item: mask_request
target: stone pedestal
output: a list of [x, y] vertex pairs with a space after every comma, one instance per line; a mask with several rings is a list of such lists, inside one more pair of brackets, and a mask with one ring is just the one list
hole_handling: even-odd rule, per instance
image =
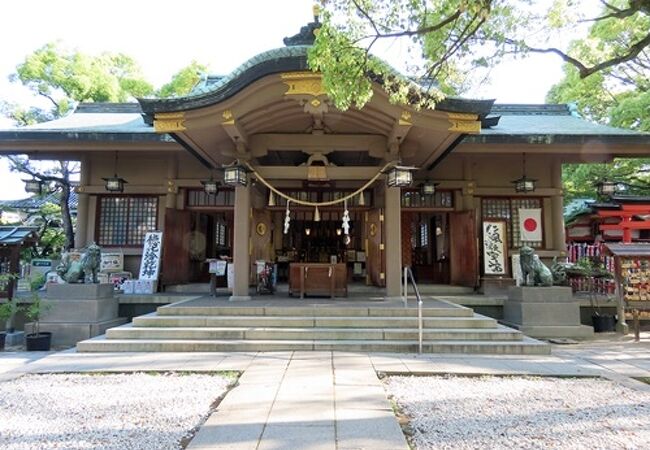
[[481, 279], [481, 290], [484, 295], [496, 295], [500, 296], [507, 295], [509, 288], [517, 285], [514, 278], [503, 277], [499, 278], [493, 277], [485, 277]]
[[537, 338], [587, 338], [593, 336], [593, 328], [580, 324], [580, 311], [579, 302], [575, 301], [572, 294], [571, 288], [555, 286], [551, 287], [511, 287], [508, 291], [508, 297], [503, 306], [503, 324], [515, 328], [529, 336]]
[[16, 331], [12, 333], [6, 333], [5, 340], [5, 347], [14, 346], [24, 343], [24, 332], [22, 331]]
[[[51, 307], [42, 315], [40, 325], [41, 331], [53, 332], [52, 345], [57, 346], [75, 345], [79, 341], [87, 339], [105, 333], [106, 329], [126, 323], [127, 319], [118, 318], [119, 301], [113, 294], [113, 285], [109, 283], [102, 284], [61, 284], [48, 286], [46, 303]], [[31, 332], [31, 324], [26, 324], [26, 332]]]

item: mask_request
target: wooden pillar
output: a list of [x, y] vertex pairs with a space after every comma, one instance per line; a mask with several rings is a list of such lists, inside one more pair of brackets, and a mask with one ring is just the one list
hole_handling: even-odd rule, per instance
[[[566, 251], [566, 244], [565, 227], [563, 215], [563, 194], [561, 193], [551, 196], [551, 212], [553, 227], [552, 226], [553, 236], [553, 249], [560, 252], [563, 256]], [[562, 164], [558, 161], [554, 161], [552, 167], [552, 187], [558, 189], [562, 190]]]
[[229, 300], [234, 301], [250, 300], [249, 289], [250, 267], [250, 250], [249, 245], [250, 231], [251, 190], [250, 186], [236, 186], [235, 191], [234, 224], [234, 246], [233, 253], [234, 275], [234, 280], [233, 293]]
[[166, 208], [176, 208], [177, 196], [177, 190], [178, 188], [175, 184], [175, 180], [178, 175], [178, 161], [176, 155], [170, 155], [168, 160], [167, 175], [167, 185], [166, 204]]
[[85, 186], [89, 184], [90, 178], [90, 166], [88, 157], [83, 157], [80, 162], [80, 185], [77, 191], [77, 198], [78, 202], [77, 207], [77, 215], [74, 244], [75, 248], [82, 248], [88, 243], [87, 241], [89, 214], [89, 195], [83, 192]]
[[386, 262], [385, 283], [386, 281], [386, 296], [389, 298], [401, 298], [401, 276], [402, 268], [401, 247], [402, 243], [401, 226], [401, 189], [385, 187], [385, 219], [384, 223], [385, 239], [385, 250], [383, 256]]
[[[475, 183], [473, 180], [473, 174], [471, 158], [464, 156], [462, 169], [463, 179], [466, 183], [465, 187], [462, 191], [462, 197], [459, 199], [454, 199], [457, 211], [466, 210], [471, 210], [475, 208], [474, 201], [474, 195]], [[463, 200], [461, 202], [457, 200]]]

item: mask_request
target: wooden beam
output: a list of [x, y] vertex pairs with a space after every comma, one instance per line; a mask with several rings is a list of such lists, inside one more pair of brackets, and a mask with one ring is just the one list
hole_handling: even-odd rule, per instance
[[[140, 185], [127, 183], [125, 185], [123, 194], [151, 194], [166, 195], [168, 191], [167, 185]], [[91, 185], [77, 186], [75, 190], [79, 193], [90, 194], [113, 194], [105, 189], [105, 185]]]
[[[254, 169], [263, 177], [267, 179], [308, 180], [308, 166], [302, 166], [296, 167], [292, 166], [261, 166]], [[376, 175], [380, 167], [342, 167], [326, 166], [328, 178], [332, 180], [352, 180], [367, 181], [371, 178]]]
[[618, 224], [603, 224], [599, 226], [601, 231], [627, 230], [650, 230], [650, 221], [629, 221], [627, 222], [622, 222]]
[[267, 154], [268, 150], [279, 150], [302, 151], [309, 154], [316, 153], [326, 154], [335, 151], [368, 151], [372, 153], [378, 150], [384, 152], [387, 146], [386, 137], [379, 135], [353, 135], [349, 134], [331, 135], [297, 134], [279, 134], [264, 133], [250, 136], [249, 141], [250, 146], [253, 156], [263, 155]]

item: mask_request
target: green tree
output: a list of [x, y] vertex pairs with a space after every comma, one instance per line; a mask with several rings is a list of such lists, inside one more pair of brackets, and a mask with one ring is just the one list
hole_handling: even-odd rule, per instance
[[563, 167], [563, 180], [565, 204], [575, 199], [585, 198], [596, 199], [597, 195], [595, 185], [598, 182], [606, 180], [620, 182], [619, 192], [623, 194], [638, 195], [647, 195], [650, 188], [650, 158], [636, 158], [630, 159], [618, 158], [608, 164], [570, 164]]
[[158, 97], [165, 98], [177, 96], [182, 96], [187, 94], [198, 84], [201, 79], [202, 74], [207, 73], [208, 67], [193, 60], [190, 64], [182, 69], [172, 76], [172, 79], [158, 90], [156, 94]]
[[[567, 63], [564, 68], [565, 77], [551, 89], [547, 96], [547, 100], [553, 102], [575, 102], [580, 113], [589, 119], [605, 124], [642, 131], [650, 131], [650, 52], [642, 51], [636, 57], [613, 66], [609, 66], [586, 78], [581, 78], [579, 69]], [[638, 14], [621, 18], [610, 17], [594, 22], [585, 38], [574, 41], [570, 46], [571, 51], [585, 61], [589, 61], [594, 63], [605, 56], [609, 57], [623, 52], [631, 35], [638, 40], [650, 33], [650, 16]], [[625, 1], [617, 0], [611, 2], [610, 7], [622, 7]], [[601, 12], [605, 18], [608, 8]]]
[[[604, 9], [601, 14], [590, 17], [596, 3], [591, 1], [591, 8], [585, 8], [584, 1], [568, 0], [555, 0], [541, 4], [524, 0], [320, 0], [324, 8], [323, 21], [314, 46], [308, 55], [311, 69], [322, 71], [326, 89], [338, 107], [362, 106], [372, 95], [370, 80], [381, 81], [392, 101], [409, 103], [419, 106], [430, 106], [443, 96], [460, 92], [468, 86], [467, 74], [476, 79], [478, 69], [495, 66], [505, 55], [523, 56], [531, 52], [555, 54], [576, 69], [577, 77], [582, 78], [639, 59], [650, 44], [650, 30], [645, 24], [650, 13], [650, 0], [622, 0], [600, 1]], [[619, 34], [615, 42], [604, 46], [590, 58], [585, 58], [576, 47], [565, 50], [553, 44], [553, 38], [589, 20], [595, 24], [614, 23], [626, 31]], [[402, 40], [407, 48], [408, 75], [415, 78], [430, 91], [422, 96], [408, 79], [398, 77], [384, 64], [371, 57], [370, 52], [378, 42]], [[640, 26], [627, 28], [631, 22]]]
[[[87, 55], [76, 50], [63, 49], [58, 43], [48, 43], [27, 56], [24, 62], [18, 65], [15, 73], [10, 76], [10, 81], [21, 83], [37, 95], [45, 98], [52, 104], [48, 112], [50, 117], [57, 118], [69, 112], [77, 102], [122, 102], [138, 97], [150, 95], [154, 92], [153, 86], [144, 80], [139, 67], [133, 59], [123, 54], [103, 53], [97, 56]], [[18, 113], [11, 116], [20, 124], [25, 124]]]
[[[15, 73], [10, 76], [10, 81], [22, 83], [37, 95], [46, 98], [51, 104], [50, 108], [27, 107], [0, 101], [0, 112], [11, 118], [20, 126], [28, 125], [58, 118], [70, 112], [77, 102], [123, 102], [155, 94], [153, 86], [145, 80], [137, 63], [130, 56], [105, 52], [97, 56], [87, 55], [78, 51], [63, 48], [57, 43], [48, 43], [27, 56], [24, 62], [18, 65]], [[9, 156], [11, 169], [31, 176], [60, 192], [60, 210], [65, 250], [74, 246], [74, 231], [68, 203], [72, 186], [71, 177], [78, 173], [79, 167], [77, 162], [59, 161], [49, 170], [41, 170], [25, 157]], [[194, 61], [180, 71], [156, 93], [163, 96], [184, 95], [195, 86], [206, 67]], [[54, 242], [58, 239], [48, 227], [41, 238]], [[46, 246], [45, 251], [50, 251], [52, 246]]]
[[[641, 131], [650, 131], [650, 53], [643, 49], [636, 57], [602, 69], [584, 79], [576, 65], [565, 64], [564, 69], [565, 76], [559, 83], [553, 86], [547, 95], [547, 101], [557, 103], [575, 103], [580, 114], [589, 119], [604, 124]], [[614, 0], [604, 5], [599, 20], [593, 22], [585, 38], [574, 41], [570, 44], [571, 52], [582, 60], [594, 65], [600, 60], [625, 53], [630, 40], [642, 41], [650, 32], [650, 17], [646, 14], [612, 14], [612, 8], [623, 11], [628, 2], [621, 0]], [[648, 195], [650, 159], [616, 159], [610, 164], [590, 164], [565, 166], [563, 173], [567, 197], [595, 197], [594, 183], [605, 179], [620, 181], [629, 185], [623, 192]]]
[[48, 202], [41, 206], [38, 211], [33, 213], [27, 218], [26, 222], [31, 225], [38, 226], [38, 233], [39, 239], [37, 243], [30, 248], [30, 259], [35, 258], [55, 258], [59, 257], [61, 252], [66, 246], [66, 240], [65, 231], [62, 225], [62, 221], [61, 206]]
[[[38, 180], [42, 183], [46, 190], [51, 189], [60, 192], [59, 210], [61, 225], [63, 230], [64, 242], [64, 249], [69, 249], [73, 247], [74, 243], [74, 227], [69, 206], [69, 202], [71, 191], [73, 187], [71, 178], [79, 173], [79, 162], [59, 161], [54, 165], [49, 168], [44, 170], [34, 165], [28, 158], [22, 156], [12, 155], [6, 157], [10, 162], [10, 166], [11, 170], [29, 175]], [[46, 229], [50, 227], [52, 221], [46, 220], [46, 216], [42, 216], [40, 221], [47, 225]], [[43, 211], [49, 215], [53, 212], [48, 209]]]

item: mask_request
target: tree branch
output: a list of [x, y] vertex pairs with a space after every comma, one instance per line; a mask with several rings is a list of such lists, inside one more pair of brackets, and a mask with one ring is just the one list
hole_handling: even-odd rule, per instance
[[577, 59], [570, 56], [562, 50], [553, 47], [545, 48], [539, 48], [531, 47], [523, 43], [518, 44], [514, 40], [506, 39], [505, 42], [510, 45], [519, 46], [524, 50], [536, 53], [552, 53], [557, 55], [565, 61], [578, 69], [581, 78], [585, 78], [590, 75], [616, 65], [633, 60], [640, 54], [642, 50], [650, 45], [650, 32], [642, 39], [629, 47], [629, 50], [625, 54], [605, 60], [595, 65], [588, 67]]
[[15, 170], [21, 172], [25, 173], [41, 181], [48, 182], [54, 182], [63, 185], [70, 186], [70, 180], [63, 177], [58, 177], [51, 175], [46, 175], [39, 173], [33, 169], [21, 159], [19, 157], [8, 155], [7, 157], [11, 162]]
[[43, 96], [52, 102], [54, 106], [57, 110], [58, 112], [59, 105], [54, 99], [53, 97], [39, 90], [38, 93], [39, 95]]
[[406, 30], [392, 33], [380, 32], [378, 27], [375, 22], [370, 16], [368, 12], [361, 8], [356, 0], [352, 0], [354, 5], [362, 16], [366, 18], [375, 31], [375, 37], [383, 38], [400, 37], [407, 37], [417, 35], [421, 35], [436, 31], [445, 27], [460, 17], [462, 13], [458, 8], [454, 13], [443, 20], [433, 25], [413, 30]]

